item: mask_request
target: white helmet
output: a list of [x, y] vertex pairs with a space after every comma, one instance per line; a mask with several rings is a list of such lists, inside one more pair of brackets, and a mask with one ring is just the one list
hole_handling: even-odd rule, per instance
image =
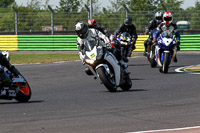
[[87, 37], [88, 31], [88, 26], [82, 22], [78, 22], [75, 26], [75, 30], [77, 34], [80, 38], [85, 39]]
[[163, 20], [168, 27], [172, 22], [173, 20], [173, 16], [171, 12], [165, 12], [163, 15]]

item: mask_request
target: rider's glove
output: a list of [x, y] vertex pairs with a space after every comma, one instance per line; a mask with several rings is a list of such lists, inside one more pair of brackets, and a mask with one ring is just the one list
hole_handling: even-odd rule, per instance
[[157, 42], [157, 38], [154, 38], [152, 42], [153, 44]]

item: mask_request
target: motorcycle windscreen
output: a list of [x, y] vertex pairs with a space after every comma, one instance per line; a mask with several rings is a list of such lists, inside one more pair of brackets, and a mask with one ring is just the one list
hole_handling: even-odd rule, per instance
[[86, 51], [90, 51], [95, 47], [97, 42], [95, 40], [89, 41], [88, 40], [84, 42], [85, 49]]

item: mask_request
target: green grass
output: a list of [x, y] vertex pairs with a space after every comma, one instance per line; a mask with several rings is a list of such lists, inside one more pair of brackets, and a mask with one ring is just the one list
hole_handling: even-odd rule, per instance
[[[57, 53], [41, 54], [35, 54], [37, 53], [31, 54], [17, 54], [11, 53], [10, 56], [10, 63], [13, 64], [23, 64], [40, 63], [50, 63], [62, 61], [67, 61], [80, 60], [79, 55], [77, 54], [73, 54]], [[143, 55], [133, 54], [131, 55], [134, 56], [141, 56]]]
[[60, 53], [56, 53], [54, 54], [10, 54], [10, 60], [11, 64], [23, 64], [40, 63], [49, 63], [61, 61], [67, 61], [80, 60], [80, 59], [78, 55], [79, 54], [66, 54]]

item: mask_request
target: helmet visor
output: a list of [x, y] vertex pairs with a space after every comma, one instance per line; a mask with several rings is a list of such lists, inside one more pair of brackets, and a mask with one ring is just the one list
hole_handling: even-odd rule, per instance
[[172, 19], [172, 17], [164, 17], [164, 20], [167, 21], [171, 21]]
[[162, 20], [162, 17], [156, 17], [156, 20]]
[[76, 32], [79, 37], [84, 38], [87, 36], [88, 27], [85, 25], [83, 28], [77, 31]]

